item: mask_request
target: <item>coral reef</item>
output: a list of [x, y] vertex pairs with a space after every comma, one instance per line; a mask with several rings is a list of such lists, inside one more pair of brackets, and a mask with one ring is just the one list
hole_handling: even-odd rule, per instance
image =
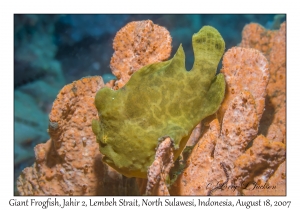
[[285, 142], [286, 126], [286, 24], [285, 22], [281, 25], [279, 30], [271, 31], [265, 29], [261, 26], [257, 24], [252, 24], [246, 25], [243, 31], [243, 38], [241, 44], [242, 47], [249, 47], [261, 50], [268, 59], [270, 64], [270, 79], [267, 87], [266, 106], [266, 110], [262, 119], [262, 125], [260, 129], [263, 134], [270, 138], [276, 138], [276, 136], [283, 136], [283, 142]]
[[239, 91], [244, 90], [250, 91], [255, 100], [257, 116], [259, 122], [261, 118], [264, 110], [265, 105], [266, 87], [268, 83], [269, 79], [269, 65], [267, 60], [259, 51], [252, 49], [246, 49], [235, 47], [228, 50], [223, 58], [222, 67], [221, 71], [226, 77], [226, 92], [224, 100], [218, 112], [222, 118], [230, 103]]
[[[258, 50], [237, 47], [229, 50], [224, 54], [222, 73], [224, 73], [227, 84], [225, 98], [218, 112], [221, 126], [217, 118], [210, 122], [209, 127], [194, 148], [190, 156], [186, 161], [187, 166], [176, 182], [171, 188], [170, 195], [285, 195], [285, 117], [279, 109], [285, 109], [285, 75], [285, 52], [285, 26], [283, 22], [279, 31], [263, 31], [260, 26], [252, 24], [246, 26], [243, 32], [243, 41], [241, 45], [250, 47], [245, 40], [269, 55], [270, 63]], [[272, 48], [270, 50], [256, 43], [261, 40], [264, 45]], [[261, 134], [263, 130], [267, 130], [266, 137]], [[271, 40], [262, 39], [263, 34]], [[273, 58], [278, 57], [278, 63]], [[277, 51], [281, 44], [281, 51]], [[250, 38], [257, 41], [249, 41]], [[275, 79], [277, 74], [281, 75]], [[267, 102], [265, 108], [265, 97]], [[282, 125], [282, 129], [277, 129]]]
[[94, 105], [94, 98], [97, 91], [104, 85], [101, 77], [96, 76], [94, 77], [84, 78], [71, 84], [67, 85], [61, 90], [56, 99], [49, 117], [49, 132], [51, 139], [44, 144], [40, 144], [35, 147], [35, 151], [36, 161], [32, 167], [25, 168], [18, 179], [17, 184], [18, 190], [21, 195], [123, 195], [133, 195], [138, 194], [135, 188], [135, 180], [131, 180], [123, 177], [101, 161], [102, 156], [99, 151], [99, 147], [96, 142], [96, 138], [92, 131], [91, 124], [91, 119], [97, 118], [97, 111]]
[[[282, 24], [280, 30], [270, 32], [261, 30], [260, 26], [254, 26], [250, 24], [254, 29], [246, 33], [248, 25], [243, 32], [242, 47], [233, 47], [224, 54], [222, 72], [225, 76], [227, 85], [224, 101], [216, 114], [206, 118], [202, 124], [195, 123], [189, 139], [185, 140], [189, 146], [193, 146], [191, 153], [182, 153], [175, 163], [175, 167], [179, 164], [181, 169], [175, 169], [175, 179], [168, 177], [169, 171], [173, 164], [173, 149], [173, 143], [170, 138], [164, 138], [157, 147], [156, 154], [152, 161], [152, 165], [148, 171], [148, 181], [144, 179], [127, 178], [102, 162], [103, 155], [99, 151], [99, 147], [91, 128], [92, 120], [99, 117], [93, 101], [98, 90], [110, 90], [104, 86], [122, 91], [114, 81], [103, 84], [101, 77], [84, 78], [64, 87], [59, 94], [53, 105], [49, 118], [49, 132], [51, 139], [46, 143], [35, 146], [36, 161], [32, 167], [25, 168], [18, 180], [18, 190], [21, 195], [137, 195], [141, 194], [154, 195], [285, 195], [285, 84], [285, 24]], [[107, 142], [108, 138], [103, 139], [98, 137], [101, 149]], [[103, 97], [98, 97], [97, 101], [102, 103]], [[101, 127], [92, 129], [98, 133]], [[263, 51], [254, 50], [253, 46]], [[258, 41], [245, 41], [253, 39]], [[133, 75], [138, 75], [139, 70]], [[262, 41], [262, 45], [256, 42]], [[169, 61], [161, 63], [165, 65]], [[260, 35], [255, 34], [256, 30]]]
[[100, 151], [104, 156], [103, 161], [124, 175], [130, 177], [147, 178], [147, 169], [154, 160], [155, 153], [155, 149], [162, 138], [169, 136], [175, 144], [174, 156], [175, 161], [184, 148], [192, 130], [201, 120], [217, 111], [224, 97], [225, 85], [225, 81], [222, 74], [215, 75], [219, 61], [224, 52], [225, 46], [224, 41], [218, 31], [212, 27], [208, 26], [204, 26], [199, 32], [194, 34], [192, 38], [193, 47], [195, 55], [195, 62], [192, 70], [186, 72], [184, 60], [184, 52], [182, 47], [180, 46], [173, 58], [167, 61], [148, 65], [142, 68], [133, 75], [125, 86], [118, 90], [112, 90], [107, 87], [100, 89], [96, 95], [95, 102], [100, 119], [99, 121], [93, 121], [93, 130], [100, 145]]
[[[228, 49], [236, 45], [241, 39], [241, 31], [246, 23], [257, 22], [268, 28], [280, 22], [280, 18], [274, 19], [279, 16], [261, 14], [229, 15], [170, 14], [151, 14], [115, 15], [105, 14], [101, 15], [95, 14], [66, 14], [60, 15], [38, 14], [14, 14], [14, 68], [15, 104], [15, 112], [19, 112], [15, 119], [15, 134], [15, 154], [17, 158], [21, 157], [15, 167], [16, 177], [24, 167], [32, 164], [34, 160], [33, 147], [49, 138], [45, 130], [47, 129], [48, 115], [55, 97], [63, 86], [88, 75], [101, 75], [105, 82], [115, 78], [111, 73], [109, 65], [113, 53], [112, 40], [118, 30], [127, 23], [132, 21], [149, 19], [158, 24], [167, 28], [170, 32], [173, 41], [172, 45], [177, 47], [181, 43], [185, 50], [186, 56], [186, 69], [191, 69], [193, 62], [193, 53], [189, 37], [203, 25], [213, 25], [222, 35]], [[32, 104], [28, 107], [22, 103], [31, 100]], [[39, 110], [32, 115], [30, 109]]]
[[169, 195], [169, 192], [166, 183], [166, 179], [168, 178], [170, 170], [173, 165], [174, 161], [174, 146], [172, 140], [168, 137], [162, 141], [159, 145], [156, 151], [155, 158], [155, 159], [150, 167], [149, 167], [147, 175], [148, 180], [147, 181], [146, 191], [145, 195]]
[[111, 69], [113, 74], [117, 77], [117, 81], [115, 83], [115, 89], [118, 89], [124, 86], [134, 72], [149, 64], [157, 62], [163, 61], [169, 58], [171, 51], [171, 45], [172, 39], [170, 35], [168, 30], [161, 26], [155, 24], [150, 20], [145, 21], [134, 21], [129, 23], [125, 26], [119, 30], [114, 39], [113, 43], [113, 47], [115, 51], [111, 59], [110, 64]]

